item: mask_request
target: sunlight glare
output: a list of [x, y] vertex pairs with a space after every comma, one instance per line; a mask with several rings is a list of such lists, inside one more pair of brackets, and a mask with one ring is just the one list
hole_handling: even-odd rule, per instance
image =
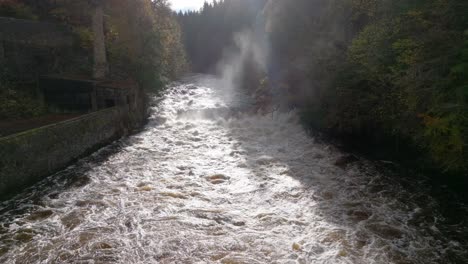
[[171, 4], [172, 9], [179, 11], [196, 10], [200, 9], [206, 1], [210, 3], [214, 1], [212, 0], [169, 0], [169, 1]]

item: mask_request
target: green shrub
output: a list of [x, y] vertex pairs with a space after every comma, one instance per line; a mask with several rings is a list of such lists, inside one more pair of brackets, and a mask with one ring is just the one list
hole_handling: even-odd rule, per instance
[[11, 89], [5, 89], [0, 94], [0, 119], [15, 119], [28, 118], [41, 115], [45, 112], [45, 107], [36, 99], [32, 97], [22, 93], [16, 91]]

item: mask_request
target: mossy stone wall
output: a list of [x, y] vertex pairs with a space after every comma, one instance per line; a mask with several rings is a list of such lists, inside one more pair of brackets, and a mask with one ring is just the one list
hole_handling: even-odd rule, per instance
[[35, 129], [0, 139], [0, 199], [17, 192], [49, 175], [62, 169], [77, 159], [95, 150], [99, 147], [109, 143], [127, 134], [130, 128], [130, 124], [128, 106], [110, 108], [96, 112], [74, 119], [44, 127]]

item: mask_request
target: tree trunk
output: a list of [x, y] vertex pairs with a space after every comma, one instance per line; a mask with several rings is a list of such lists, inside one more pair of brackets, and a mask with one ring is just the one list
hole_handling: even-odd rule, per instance
[[105, 43], [104, 29], [103, 20], [103, 8], [101, 3], [97, 3], [95, 7], [92, 19], [92, 28], [94, 35], [94, 61], [93, 74], [93, 78], [98, 79], [102, 79], [106, 77], [107, 71], [107, 63]]

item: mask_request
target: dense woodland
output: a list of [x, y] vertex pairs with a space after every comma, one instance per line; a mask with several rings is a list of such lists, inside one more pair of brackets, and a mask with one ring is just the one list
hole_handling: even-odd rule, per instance
[[382, 157], [398, 156], [428, 169], [436, 168], [452, 175], [467, 175], [468, 165], [468, 2], [463, 0], [300, 0], [283, 1], [227, 0], [212, 5], [206, 4], [200, 12], [179, 13], [186, 49], [195, 71], [205, 72], [210, 71], [227, 46], [233, 45], [233, 35], [246, 27], [255, 28], [261, 15], [269, 44], [265, 49], [269, 50], [268, 67], [261, 70], [262, 76], [256, 79], [256, 87], [273, 97], [286, 98], [288, 106], [299, 108], [306, 125], [367, 146], [371, 149], [378, 149], [385, 153]]
[[264, 6], [267, 0], [250, 1], [235, 1], [222, 1], [211, 4], [205, 3], [201, 11], [178, 12], [178, 19], [184, 32], [183, 36], [184, 46], [186, 47], [187, 55], [191, 64], [191, 69], [196, 72], [200, 72], [215, 71], [218, 62], [223, 56], [224, 51], [234, 45], [234, 34], [250, 28], [254, 25]]
[[[176, 78], [186, 71], [185, 53], [180, 39], [181, 35], [180, 28], [166, 0], [108, 0], [104, 1], [48, 0], [8, 0], [0, 2], [0, 16], [39, 21], [58, 23], [72, 29], [75, 40], [74, 46], [64, 54], [52, 49], [38, 51], [48, 55], [38, 58], [37, 67], [31, 67], [27, 75], [36, 76], [43, 74], [56, 74], [78, 76], [85, 78], [92, 77], [93, 60], [92, 55], [93, 44], [92, 19], [93, 9], [97, 3], [102, 5], [104, 16], [105, 45], [107, 50], [108, 70], [107, 78], [113, 80], [135, 80], [145, 89], [153, 92], [162, 89], [166, 83]], [[42, 114], [43, 110], [40, 103], [21, 86], [28, 81], [25, 73], [16, 71], [14, 61], [2, 61], [0, 73], [0, 119], [25, 118]], [[35, 48], [23, 47], [26, 51]]]

